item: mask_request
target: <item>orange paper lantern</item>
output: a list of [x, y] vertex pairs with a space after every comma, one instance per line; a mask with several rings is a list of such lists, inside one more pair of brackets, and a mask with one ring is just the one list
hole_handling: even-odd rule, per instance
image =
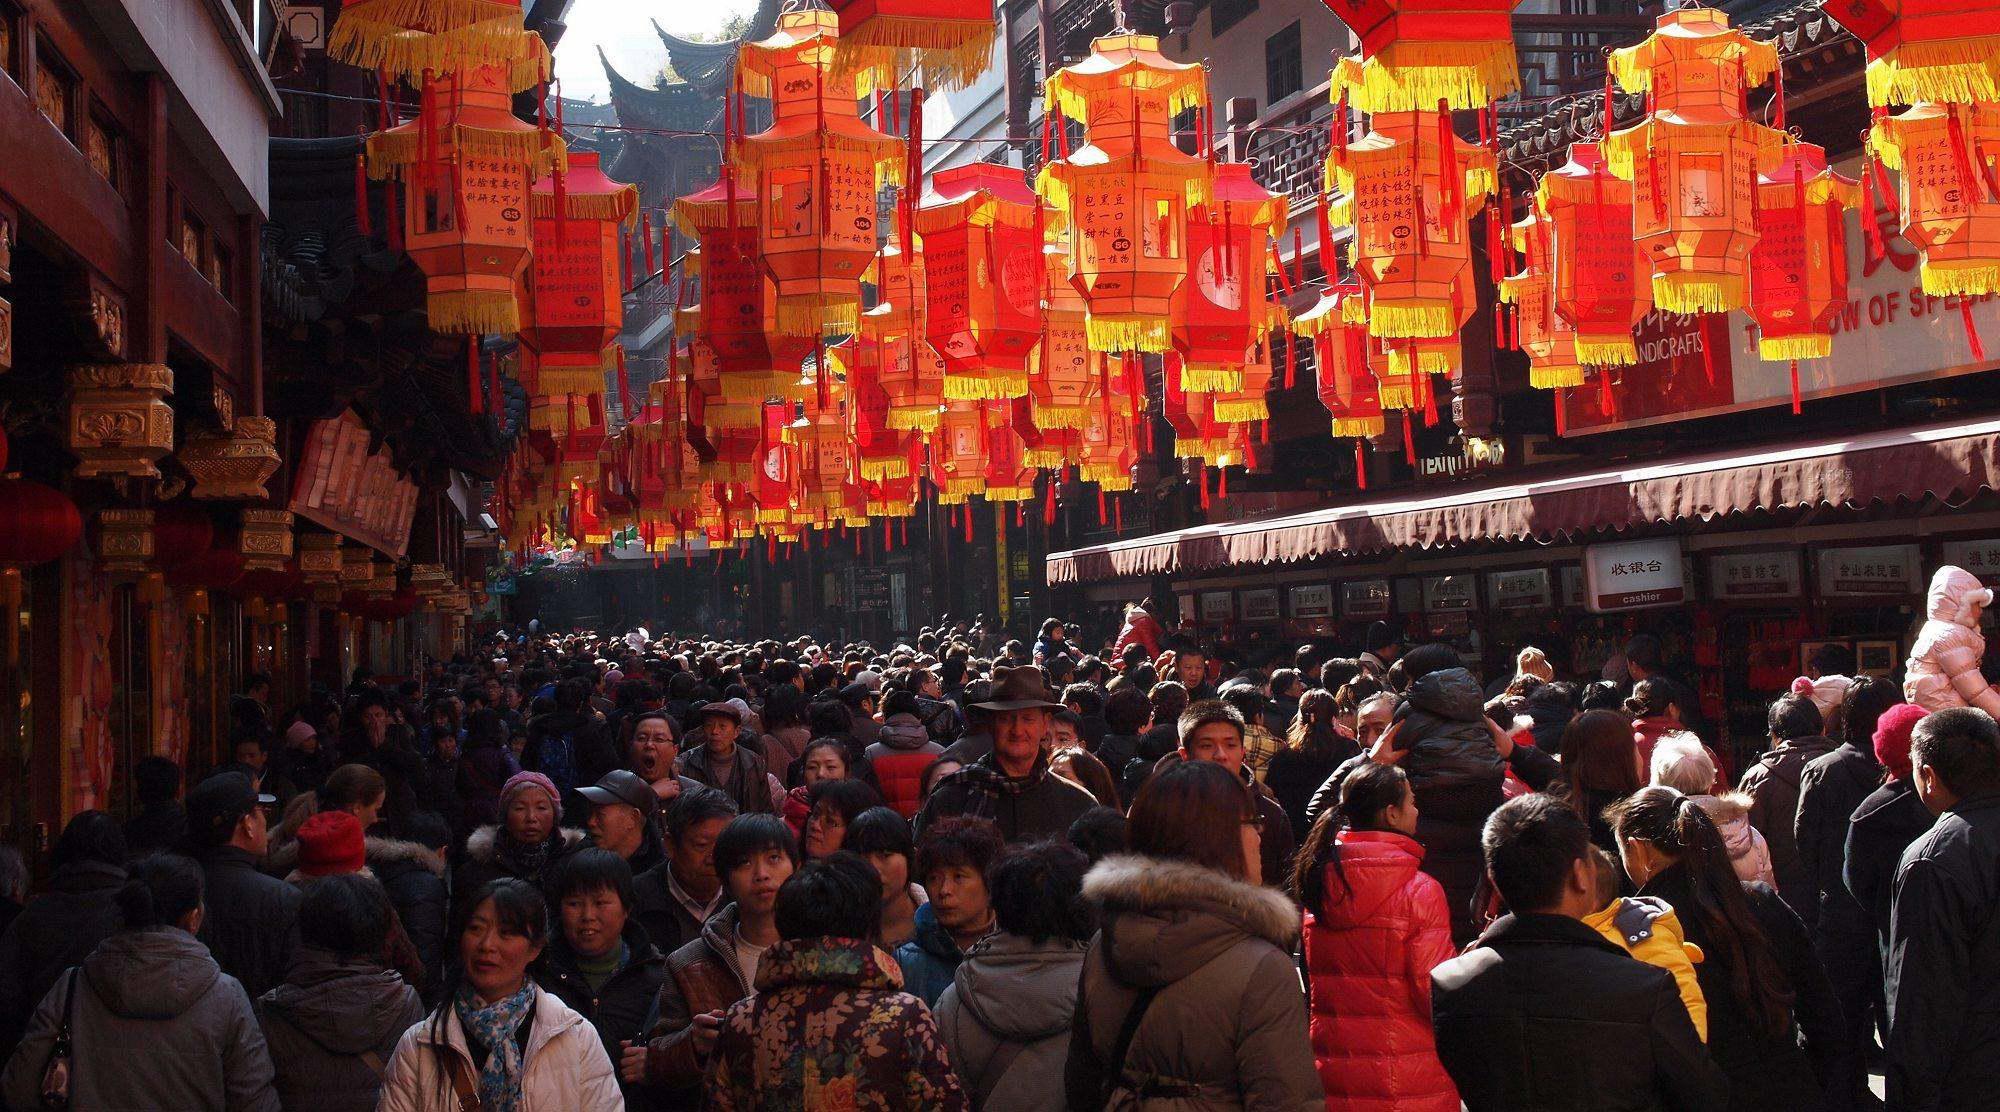
[[1370, 361], [1371, 351], [1380, 351], [1382, 340], [1368, 336], [1365, 326], [1347, 321], [1342, 301], [1364, 297], [1358, 285], [1325, 293], [1311, 309], [1298, 315], [1291, 324], [1295, 335], [1313, 340], [1318, 378], [1317, 395], [1331, 416], [1331, 434], [1336, 437], [1374, 437], [1384, 433], [1383, 411]]
[[1870, 106], [1879, 107], [1923, 102], [1990, 103], [2000, 99], [2000, 11], [1988, 0], [1842, 0], [1824, 5], [1822, 11], [1864, 42], [1868, 53], [1867, 86]]
[[1577, 361], [1587, 365], [1629, 365], [1639, 361], [1633, 330], [1652, 307], [1651, 266], [1633, 239], [1632, 184], [1609, 173], [1596, 142], [1572, 143], [1567, 162], [1543, 177], [1536, 194], [1536, 205], [1548, 220], [1554, 305], [1558, 319], [1573, 328]]
[[754, 184], [762, 211], [758, 224], [762, 259], [777, 288], [776, 330], [789, 336], [853, 332], [859, 315], [860, 277], [876, 250], [877, 183], [898, 180], [902, 144], [860, 120], [854, 77], [836, 74], [837, 16], [821, 9], [782, 14], [774, 36], [742, 47], [737, 72], [746, 93], [773, 99], [772, 126], [736, 143], [733, 168]]
[[932, 478], [939, 491], [938, 502], [945, 505], [960, 504], [985, 490], [985, 458], [989, 436], [989, 421], [983, 404], [968, 400], [948, 400], [939, 425], [927, 438]]
[[603, 393], [606, 350], [623, 326], [623, 290], [620, 272], [620, 230], [637, 218], [637, 188], [613, 181], [602, 173], [597, 152], [580, 152], [571, 157], [558, 208], [558, 193], [553, 175], [536, 183], [530, 194], [535, 249], [528, 273], [529, 319], [519, 333], [522, 344], [536, 354], [536, 392], [547, 394]]
[[1288, 216], [1288, 200], [1265, 189], [1252, 178], [1248, 163], [1218, 163], [1209, 200], [1193, 210], [1189, 218], [1185, 275], [1173, 298], [1172, 343], [1182, 357], [1183, 386], [1194, 391], [1241, 390], [1244, 365], [1253, 361], [1268, 329], [1282, 320], [1282, 310], [1270, 300], [1266, 261], [1273, 238], [1281, 233]]
[[1550, 218], [1533, 207], [1527, 217], [1513, 224], [1510, 233], [1514, 248], [1525, 256], [1523, 271], [1503, 278], [1498, 291], [1500, 301], [1512, 307], [1519, 346], [1529, 359], [1531, 387], [1553, 389], [1581, 385], [1585, 376], [1576, 351], [1575, 332], [1555, 311], [1555, 286], [1552, 273], [1553, 237]]
[[1755, 186], [1757, 172], [1770, 168], [1781, 153], [1784, 134], [1745, 118], [1745, 90], [1768, 81], [1779, 63], [1775, 47], [1733, 30], [1725, 13], [1707, 8], [1683, 8], [1659, 16], [1656, 32], [1640, 44], [1612, 52], [1611, 73], [1626, 91], [1650, 93], [1650, 113], [1641, 123], [1612, 133], [1601, 145], [1609, 170], [1634, 184], [1634, 236], [1651, 265], [1654, 303], [1665, 311], [1681, 313], [1723, 312], [1747, 307], [1749, 255], [1756, 239]]
[[327, 39], [327, 53], [337, 60], [411, 82], [491, 64], [508, 67], [510, 91], [518, 91], [549, 79], [551, 57], [540, 35], [524, 30], [524, 10], [517, 0], [345, 0]]
[[1991, 166], [2000, 156], [2000, 106], [1920, 104], [1876, 122], [1870, 142], [1884, 164], [1900, 171], [1899, 198], [1903, 237], [1920, 250], [1922, 289], [1931, 296], [1973, 295], [2000, 292], [2000, 191], [1996, 191]]
[[1207, 163], [1174, 147], [1168, 131], [1171, 117], [1207, 101], [1203, 67], [1173, 62], [1160, 53], [1157, 37], [1118, 33], [1093, 41], [1091, 57], [1048, 76], [1045, 85], [1050, 114], [1084, 123], [1087, 143], [1043, 167], [1036, 189], [1058, 211], [1070, 234], [1069, 278], [1090, 305], [1088, 333], [1092, 348], [1099, 351], [1166, 350], [1170, 301], [1185, 272], [1187, 209], [1205, 201], [1208, 188]]
[[1824, 149], [1811, 143], [1790, 143], [1778, 167], [1759, 178], [1757, 208], [1759, 236], [1751, 257], [1751, 315], [1760, 329], [1759, 354], [1764, 360], [1785, 361], [1826, 357], [1832, 352], [1832, 328], [1847, 299], [1845, 211], [1859, 204], [1858, 183], [1833, 173], [1827, 166]]
[[[1096, 389], [1095, 361], [1088, 342], [1088, 310], [1084, 299], [1065, 278], [1067, 247], [1059, 244], [1044, 248], [1045, 269], [1040, 340], [1032, 353], [1029, 381], [1031, 421], [1040, 432], [1080, 429]], [[1031, 455], [1038, 446], [1030, 444]]]
[[827, 0], [838, 16], [842, 50], [836, 61], [843, 73], [869, 68], [893, 82], [895, 76], [920, 69], [930, 90], [947, 91], [971, 86], [987, 71], [999, 28], [991, 0]]
[[928, 432], [936, 427], [944, 400], [946, 371], [942, 360], [923, 336], [928, 267], [924, 253], [907, 260], [894, 245], [883, 248], [872, 268], [878, 303], [860, 318], [859, 334], [865, 345], [861, 357], [870, 361], [887, 402], [882, 424], [889, 430]]
[[1363, 112], [1430, 110], [1444, 100], [1453, 109], [1477, 109], [1520, 89], [1510, 14], [1516, 0], [1325, 0], [1327, 7], [1356, 33], [1362, 58], [1340, 58], [1334, 72], [1335, 88], [1349, 93]]
[[758, 255], [757, 198], [752, 188], [724, 180], [676, 200], [673, 212], [679, 230], [700, 245], [684, 262], [684, 272], [699, 274], [701, 289], [696, 329], [706, 342], [716, 364], [718, 397], [736, 409], [717, 418], [728, 424], [755, 424], [755, 410], [766, 397], [795, 390], [799, 362], [811, 342], [777, 335], [776, 288]]
[[925, 265], [924, 334], [946, 367], [945, 392], [951, 398], [977, 400], [1020, 397], [1028, 394], [1028, 358], [1040, 337], [1039, 307], [1044, 277], [1039, 228], [1040, 201], [1015, 171], [982, 162], [937, 172], [915, 213], [915, 230], [922, 236]]

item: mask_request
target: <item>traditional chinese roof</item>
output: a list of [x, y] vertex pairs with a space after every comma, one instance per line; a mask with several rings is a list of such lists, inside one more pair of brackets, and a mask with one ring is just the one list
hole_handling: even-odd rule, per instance
[[727, 90], [734, 67], [738, 45], [745, 41], [756, 41], [770, 36], [775, 30], [782, 5], [779, 0], [761, 0], [743, 35], [738, 38], [712, 42], [690, 40], [668, 33], [654, 20], [653, 27], [667, 49], [670, 65], [683, 81], [697, 88], [707, 97], [718, 98]]

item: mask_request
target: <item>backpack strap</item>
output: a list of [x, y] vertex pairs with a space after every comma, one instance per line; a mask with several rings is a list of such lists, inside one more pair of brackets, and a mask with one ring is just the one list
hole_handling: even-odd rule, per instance
[[1141, 991], [1128, 1009], [1113, 1047], [1102, 1082], [1100, 1106], [1108, 1106], [1111, 1098], [1121, 1084], [1124, 1066], [1129, 1053], [1130, 1046], [1145, 1015], [1160, 990], [1160, 986], [1151, 986]]
[[973, 1104], [975, 1108], [983, 1108], [990, 1100], [999, 1082], [1027, 1047], [1025, 1042], [1006, 1042], [987, 1061], [975, 1080], [973, 1087]]

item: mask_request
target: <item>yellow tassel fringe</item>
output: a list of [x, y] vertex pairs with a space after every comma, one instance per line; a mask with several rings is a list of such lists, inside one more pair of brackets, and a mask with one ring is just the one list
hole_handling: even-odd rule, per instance
[[[551, 73], [549, 50], [539, 35], [524, 30], [519, 11], [504, 5], [453, 2], [449, 0], [401, 0], [341, 11], [328, 37], [329, 55], [368, 70], [384, 70], [397, 77], [420, 79], [427, 70], [434, 73], [456, 71], [483, 65], [508, 65], [510, 92], [520, 92], [542, 81]], [[409, 27], [444, 25], [448, 20], [460, 25], [439, 33], [412, 32]], [[457, 8], [459, 14], [446, 17], [410, 14], [419, 11], [438, 12]]]
[[1747, 278], [1737, 275], [1718, 275], [1682, 272], [1653, 275], [1654, 304], [1662, 311], [1687, 314], [1725, 312], [1744, 308], [1747, 300]]
[[1177, 458], [1190, 459], [1203, 459], [1212, 458], [1228, 450], [1228, 441], [1226, 437], [1201, 438], [1195, 437], [1176, 438], [1174, 453]]
[[1025, 449], [1023, 457], [1024, 465], [1031, 467], [1050, 470], [1062, 467], [1068, 462], [1063, 451], [1059, 448], [1041, 447]]
[[971, 476], [952, 476], [948, 478], [945, 493], [949, 495], [962, 497], [982, 493], [986, 487], [986, 482], [983, 476], [975, 475]]
[[1575, 349], [1579, 363], [1589, 366], [1616, 366], [1635, 365], [1638, 361], [1636, 342], [1629, 333], [1619, 336], [1587, 336], [1579, 332], [1575, 339]]
[[1410, 409], [1414, 403], [1414, 392], [1412, 386], [1405, 384], [1385, 384], [1379, 386], [1379, 402], [1384, 409]]
[[910, 473], [908, 458], [901, 455], [884, 458], [873, 458], [863, 457], [860, 462], [860, 474], [865, 481], [877, 482], [906, 478]]
[[1762, 336], [1759, 342], [1759, 357], [1765, 361], [1783, 362], [1824, 358], [1830, 356], [1832, 349], [1832, 337], [1827, 334], [1814, 333], [1789, 336]]
[[1907, 42], [1868, 64], [1866, 74], [1869, 104], [1875, 107], [1924, 102], [1959, 103], [1992, 102], [2000, 99], [2000, 37], [1991, 35], [1918, 43]]
[[[636, 218], [638, 203], [637, 187], [628, 185], [610, 194], [566, 192], [566, 218], [571, 220], [611, 222], [628, 225]], [[553, 219], [557, 216], [554, 194], [537, 192], [531, 195], [531, 212], [537, 219]]]
[[755, 464], [732, 462], [712, 461], [700, 464], [698, 474], [702, 482], [740, 483], [749, 482], [755, 475]]
[[1921, 269], [1923, 291], [1932, 296], [1976, 295], [2000, 292], [2000, 260], [1976, 260], [1945, 262], [1934, 262], [1926, 258]]
[[1385, 430], [1385, 418], [1378, 416], [1354, 418], [1350, 417], [1335, 418], [1332, 422], [1331, 429], [1332, 436], [1337, 438], [1348, 437], [1373, 437], [1381, 435]]
[[1270, 413], [1267, 401], [1263, 398], [1216, 401], [1213, 408], [1215, 420], [1227, 424], [1237, 424], [1268, 420]]
[[538, 367], [535, 373], [536, 392], [541, 395], [560, 397], [574, 395], [578, 396], [601, 395], [606, 392], [606, 382], [602, 368], [597, 366], [572, 366], [552, 365], [544, 363]]
[[447, 334], [517, 333], [520, 327], [518, 306], [512, 291], [476, 290], [434, 290], [428, 295], [428, 326], [434, 331]]
[[777, 333], [788, 336], [830, 336], [851, 334], [858, 328], [859, 312], [859, 289], [853, 294], [812, 294], [778, 295], [774, 326]]
[[1088, 407], [1084, 405], [1045, 404], [1038, 399], [1031, 402], [1031, 412], [1035, 425], [1042, 430], [1065, 429], [1076, 429], [1085, 427], [1088, 419]]
[[890, 408], [885, 419], [886, 428], [897, 431], [913, 431], [927, 434], [936, 430], [941, 420], [941, 410], [934, 406]]
[[1368, 309], [1367, 320], [1370, 335], [1385, 338], [1431, 338], [1453, 335], [1457, 330], [1457, 320], [1449, 303], [1405, 305], [1377, 301]]
[[985, 72], [998, 33], [996, 20], [952, 20], [876, 15], [843, 34], [835, 58], [835, 74], [855, 72], [864, 68], [879, 69], [882, 56], [887, 54], [892, 73], [907, 71], [912, 60], [922, 69], [926, 87], [936, 91], [950, 91], [970, 86]]
[[1134, 320], [1109, 319], [1092, 315], [1086, 323], [1087, 344], [1090, 350], [1104, 352], [1138, 351], [1160, 353], [1166, 351], [1168, 339], [1167, 322], [1161, 318], [1145, 318]]
[[1241, 390], [1243, 385], [1243, 368], [1217, 365], [1201, 366], [1184, 363], [1180, 378], [1182, 390], [1186, 392], [1206, 394]]
[[1580, 366], [1568, 365], [1536, 366], [1531, 361], [1530, 370], [1530, 386], [1539, 389], [1552, 389], [1579, 386], [1584, 383], [1584, 373]]
[[1026, 372], [1017, 373], [990, 371], [980, 375], [946, 375], [944, 382], [944, 393], [947, 400], [966, 401], [1005, 400], [1027, 396], [1029, 391]]
[[1344, 90], [1359, 110], [1366, 112], [1434, 111], [1442, 99], [1457, 111], [1479, 108], [1520, 89], [1513, 43], [1409, 41], [1393, 43], [1366, 61], [1350, 57], [1339, 59], [1334, 70], [1332, 96], [1336, 103]]

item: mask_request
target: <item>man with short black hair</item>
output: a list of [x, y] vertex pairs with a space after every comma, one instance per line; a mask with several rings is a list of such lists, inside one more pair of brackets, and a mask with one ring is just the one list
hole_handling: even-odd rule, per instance
[[724, 899], [713, 858], [714, 845], [723, 828], [739, 813], [731, 799], [710, 787], [684, 794], [667, 810], [666, 860], [634, 878], [636, 913], [655, 944], [668, 954], [695, 936]]
[[197, 936], [206, 945], [222, 970], [240, 981], [253, 1000], [282, 981], [297, 945], [297, 914], [302, 895], [297, 887], [260, 871], [268, 848], [268, 808], [275, 806], [275, 797], [258, 793], [245, 773], [225, 770], [212, 775], [189, 791], [186, 802], [189, 845], [204, 874], [203, 899], [205, 910]]
[[1888, 1106], [1910, 1112], [1991, 1108], [2000, 1084], [2000, 940], [2000, 729], [1984, 711], [1963, 707], [1935, 711], [1917, 723], [1911, 735], [1912, 776], [1918, 796], [1938, 821], [1904, 851], [1896, 879], [1885, 980], [1890, 1024], [1885, 1046]]
[[1704, 1049], [1669, 972], [1637, 961], [1580, 920], [1597, 909], [1595, 864], [1588, 824], [1569, 804], [1544, 794], [1531, 794], [1508, 801], [1489, 816], [1481, 837], [1488, 879], [1510, 910], [1486, 930], [1466, 954], [1437, 966], [1432, 975], [1436, 1049], [1469, 1112], [1527, 1109], [1556, 1112], [1625, 1108], [1704, 1112], [1728, 1105], [1727, 1080]]

